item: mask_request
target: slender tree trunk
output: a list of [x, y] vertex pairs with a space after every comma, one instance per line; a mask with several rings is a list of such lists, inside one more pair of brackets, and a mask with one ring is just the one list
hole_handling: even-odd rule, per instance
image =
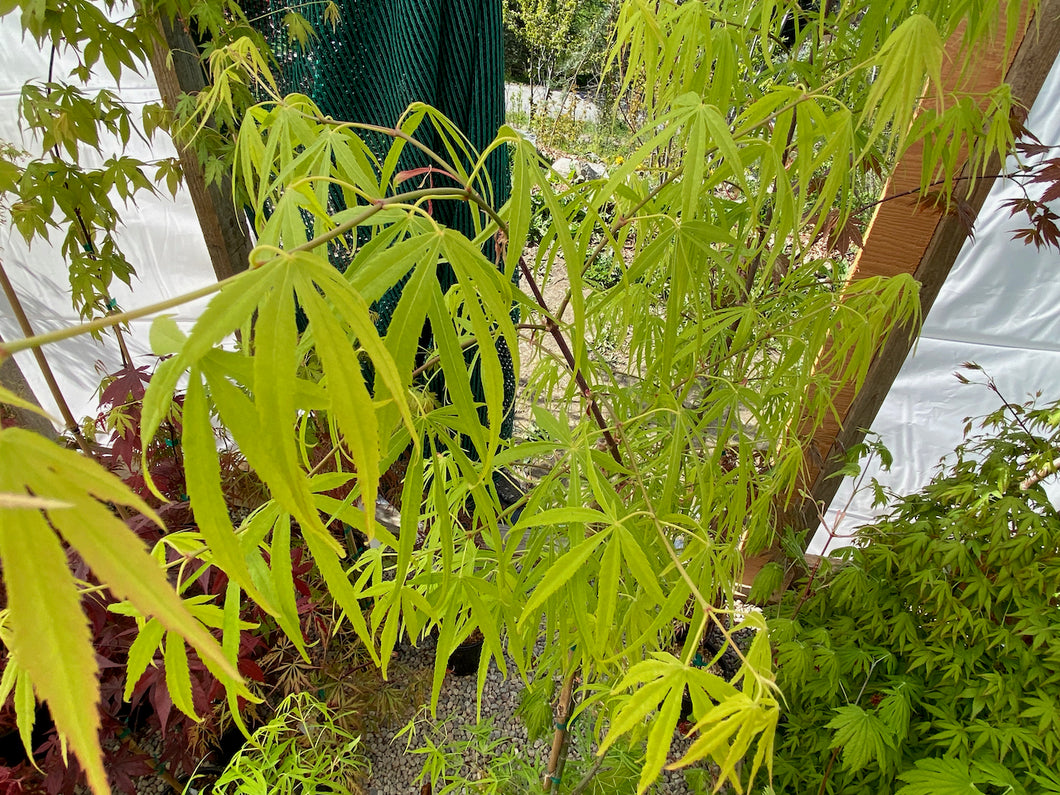
[[[23, 399], [40, 406], [39, 401], [34, 394], [16, 360], [12, 357], [0, 361], [0, 385]], [[34, 412], [15, 407], [7, 407], [20, 427], [33, 430], [50, 439], [54, 440], [57, 434], [51, 422]], [[4, 339], [0, 336], [0, 347]]]
[[[90, 454], [88, 445], [81, 432], [80, 427], [71, 410], [56, 380], [53, 372], [41, 348], [33, 347], [33, 354], [41, 371], [53, 399], [57, 405], [68, 432], [72, 434], [80, 447], [88, 454]], [[34, 337], [34, 331], [2, 263], [0, 263], [0, 286], [25, 337]]]

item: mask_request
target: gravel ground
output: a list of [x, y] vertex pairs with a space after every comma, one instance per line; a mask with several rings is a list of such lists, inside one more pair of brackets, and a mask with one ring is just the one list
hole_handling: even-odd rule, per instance
[[[428, 740], [458, 745], [473, 738], [465, 727], [476, 724], [476, 675], [459, 677], [447, 672], [442, 684], [436, 718], [431, 718], [422, 704], [409, 703], [392, 725], [367, 730], [361, 737], [370, 764], [365, 795], [429, 795], [430, 791], [420, 779], [426, 757], [409, 750], [425, 746]], [[552, 735], [530, 742], [525, 724], [516, 714], [524, 686], [517, 676], [503, 677], [492, 660], [487, 673], [483, 694], [481, 719], [492, 723], [489, 740], [497, 742], [489, 753], [480, 755], [475, 746], [463, 748], [451, 761], [454, 768], [461, 763], [460, 776], [473, 781], [486, 776], [489, 763], [497, 761], [498, 755], [507, 754], [533, 772], [527, 776], [527, 791], [538, 791], [534, 779], [543, 775], [547, 767]], [[435, 649], [433, 638], [427, 638], [418, 648], [399, 647], [392, 673], [405, 678], [393, 683], [395, 688], [404, 687], [403, 693], [422, 692], [424, 700], [429, 699], [429, 686], [420, 689], [412, 683], [430, 681]], [[692, 767], [701, 784], [693, 789], [683, 771], [666, 771], [649, 791], [663, 795], [680, 795], [710, 791], [708, 770], [702, 763]], [[573, 742], [561, 792], [569, 793], [588, 766], [576, 764], [585, 750]], [[173, 791], [158, 774], [136, 778], [136, 795], [164, 795]], [[674, 730], [668, 761], [676, 761], [693, 741]], [[147, 734], [136, 737], [140, 748], [152, 756], [159, 752], [158, 737]], [[416, 715], [416, 735], [411, 739], [401, 731], [411, 715]], [[736, 634], [737, 643], [745, 648], [754, 633], [743, 629]], [[86, 790], [80, 789], [76, 795], [88, 795]], [[611, 793], [604, 783], [601, 792]], [[509, 675], [515, 672], [509, 660]], [[605, 769], [614, 763], [609, 759]], [[622, 792], [633, 792], [632, 786]]]
[[[529, 743], [526, 727], [515, 713], [524, 686], [518, 677], [504, 679], [495, 664], [491, 662], [483, 692], [482, 719], [493, 722], [491, 739], [509, 741], [500, 747], [524, 755], [542, 776], [547, 766], [551, 737]], [[372, 766], [368, 795], [419, 795], [428, 791], [417, 780], [423, 767], [423, 755], [407, 752], [408, 740], [403, 736], [395, 736], [401, 727], [368, 732], [363, 740]], [[447, 673], [442, 685], [436, 719], [423, 721], [418, 727], [419, 738], [430, 735], [432, 727], [441, 727], [448, 739], [459, 742], [470, 738], [461, 726], [476, 722], [476, 676], [457, 677]], [[696, 792], [687, 785], [683, 772], [671, 771], [665, 773], [650, 792], [678, 795]], [[419, 648], [405, 650], [401, 661], [414, 669], [417, 665], [427, 668], [433, 664], [434, 645], [430, 640]], [[465, 756], [461, 775], [474, 778], [481, 774], [482, 766], [477, 764], [472, 752]], [[675, 731], [670, 760], [678, 758], [691, 742]], [[562, 791], [569, 791], [576, 782], [574, 776], [567, 776]], [[571, 748], [571, 758], [577, 758], [577, 749]], [[414, 741], [413, 747], [423, 743]]]

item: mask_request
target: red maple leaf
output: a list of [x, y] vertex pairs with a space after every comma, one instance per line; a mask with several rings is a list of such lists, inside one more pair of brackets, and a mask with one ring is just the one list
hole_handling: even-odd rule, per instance
[[838, 254], [845, 254], [852, 247], [863, 248], [862, 226], [855, 217], [848, 217], [845, 223], [831, 230], [828, 236], [829, 247]]
[[150, 365], [144, 365], [137, 368], [130, 366], [123, 367], [114, 373], [112, 379], [100, 394], [100, 409], [116, 407], [131, 402], [138, 402], [142, 400], [151, 378]]
[[1002, 207], [1010, 207], [1010, 217], [1015, 215], [1020, 212], [1023, 212], [1029, 216], [1033, 216], [1034, 211], [1038, 204], [1028, 197], [1018, 197], [1006, 201], [1002, 203]]
[[1060, 158], [1054, 158], [1044, 161], [1036, 167], [1035, 172], [1031, 178], [1032, 183], [1049, 185], [1040, 198], [1040, 202], [1046, 203], [1060, 198]]
[[117, 750], [107, 753], [106, 766], [108, 777], [113, 788], [118, 789], [130, 795], [136, 795], [138, 790], [132, 778], [151, 775], [155, 773], [154, 767], [145, 754], [133, 751], [124, 743], [120, 743]]
[[957, 199], [955, 203], [956, 216], [970, 238], [974, 239], [974, 227], [976, 219], [976, 212], [970, 203], [962, 199]]
[[1039, 157], [1049, 152], [1053, 147], [1043, 144], [1035, 137], [1032, 143], [1023, 141], [1016, 143], [1015, 147], [1024, 157]]

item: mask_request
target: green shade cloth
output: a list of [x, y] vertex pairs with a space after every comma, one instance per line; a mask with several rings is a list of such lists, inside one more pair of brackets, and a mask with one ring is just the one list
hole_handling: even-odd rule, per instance
[[[274, 0], [247, 0], [243, 8], [271, 45], [278, 62], [278, 78], [282, 92], [308, 95], [324, 113], [338, 120], [392, 127], [412, 102], [425, 102], [442, 112], [464, 133], [475, 151], [484, 151], [493, 140], [505, 117], [502, 17], [501, 0], [337, 0], [340, 20], [335, 27], [327, 20], [325, 3], [295, 6], [317, 32], [304, 46], [290, 41], [283, 20], [290, 6]], [[486, 161], [494, 208], [500, 208], [510, 196], [510, 171], [507, 147], [499, 147]], [[442, 201], [431, 204], [435, 220], [470, 237], [474, 236], [473, 216], [466, 202]], [[501, 437], [511, 438], [515, 381], [511, 354], [503, 340], [498, 340], [497, 347], [505, 372], [505, 418]], [[401, 282], [376, 303], [379, 331], [385, 334], [401, 293]], [[406, 145], [398, 166], [401, 171], [427, 167], [432, 162], [417, 148]], [[444, 153], [438, 133], [426, 122], [415, 136], [432, 149]], [[344, 270], [350, 256], [343, 245], [331, 248], [332, 264]], [[366, 136], [370, 146], [382, 157], [390, 146], [390, 138]], [[444, 290], [455, 280], [450, 267], [441, 264], [438, 276]], [[477, 399], [484, 399], [477, 364], [472, 371], [472, 387]], [[333, 190], [331, 202], [335, 211], [343, 209], [340, 192]], [[441, 379], [434, 378], [430, 387], [441, 393]], [[425, 329], [423, 348], [430, 347], [430, 333]], [[486, 253], [492, 257], [492, 244]]]

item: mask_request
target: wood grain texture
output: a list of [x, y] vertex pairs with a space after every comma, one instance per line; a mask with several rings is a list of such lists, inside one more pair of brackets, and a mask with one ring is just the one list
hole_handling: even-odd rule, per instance
[[[900, 272], [911, 273], [920, 284], [921, 315], [926, 318], [967, 238], [967, 230], [955, 214], [945, 214], [933, 207], [920, 206], [904, 198], [881, 203], [866, 236], [864, 249], [856, 262], [852, 278], [887, 274], [900, 267]], [[827, 506], [838, 489], [841, 479], [831, 477], [841, 464], [846, 450], [863, 440], [915, 341], [917, 329], [905, 329], [891, 337], [878, 354], [858, 395], [849, 389], [836, 400], [843, 422], [831, 422], [815, 436], [813, 444], [824, 465], [810, 477], [812, 502], [802, 506], [800, 518], [806, 526], [816, 525], [819, 506]], [[1003, 63], [1000, 44], [985, 50], [976, 72], [978, 86], [995, 85], [1003, 74], [1020, 103], [1031, 108], [1060, 50], [1060, 0], [1045, 0], [1014, 51], [1010, 63]], [[904, 158], [887, 190], [887, 196], [915, 188], [921, 165], [922, 148], [914, 146]], [[963, 196], [976, 216], [996, 180], [982, 178]], [[1003, 165], [996, 157], [987, 164], [987, 174], [997, 174]]]
[[[886, 187], [865, 235], [864, 244], [851, 270], [850, 280], [910, 273], [920, 284], [921, 315], [926, 318], [969, 233], [955, 214], [916, 200], [923, 160], [923, 145], [915, 144], [903, 155]], [[796, 528], [817, 528], [821, 515], [837, 492], [842, 479], [832, 476], [843, 464], [846, 451], [863, 440], [916, 339], [919, 328], [898, 329], [876, 355], [862, 388], [856, 392], [851, 384], [835, 394], [836, 417], [828, 417], [808, 443], [803, 499], [784, 509], [785, 523]], [[976, 54], [969, 86], [984, 91], [1006, 79], [1021, 105], [1031, 107], [1060, 49], [1060, 0], [1043, 0], [1036, 16], [1017, 37], [1008, 58], [1004, 58], [1004, 31], [1000, 31], [993, 44]], [[962, 56], [959, 30], [947, 45], [942, 82], [954, 86]], [[744, 583], [749, 583], [765, 563], [785, 558], [778, 548], [774, 547], [745, 559]], [[977, 179], [963, 198], [977, 216], [995, 180]], [[986, 174], [997, 174], [1002, 165], [995, 157], [986, 166]]]
[[[246, 269], [252, 245], [248, 236], [246, 220], [233, 204], [230, 178], [226, 176], [217, 184], [207, 186], [202, 166], [195, 154], [185, 148], [177, 147], [186, 186], [191, 196], [215, 274], [220, 281]], [[181, 24], [159, 19], [159, 26], [165, 46], [156, 45], [151, 55], [151, 63], [163, 102], [170, 111], [174, 110], [181, 93], [195, 94], [206, 86], [198, 55], [198, 48], [191, 34]]]

